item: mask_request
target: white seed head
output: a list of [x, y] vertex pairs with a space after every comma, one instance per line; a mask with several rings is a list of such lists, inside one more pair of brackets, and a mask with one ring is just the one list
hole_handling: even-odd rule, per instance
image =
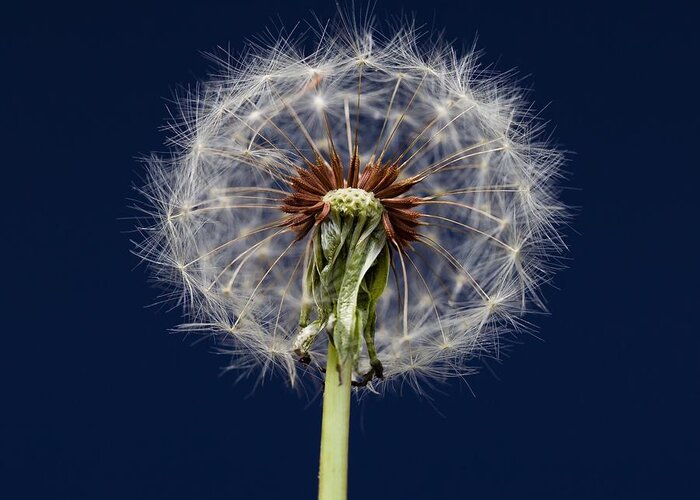
[[[317, 371], [299, 363], [293, 351], [310, 336], [308, 326], [299, 337], [299, 314], [311, 304], [303, 292], [304, 273], [313, 252], [309, 236], [297, 242], [295, 233], [282, 224], [287, 216], [279, 207], [290, 192], [289, 177], [320, 155], [326, 162], [333, 147], [347, 167], [357, 144], [360, 163], [394, 164], [402, 170], [399, 179], [421, 179], [404, 196], [422, 197], [417, 239], [401, 254], [392, 247], [392, 276], [378, 304], [375, 343], [386, 377], [372, 382], [374, 390], [395, 382], [418, 383], [473, 373], [477, 357], [498, 355], [499, 336], [525, 327], [520, 318], [532, 308], [543, 308], [539, 287], [550, 279], [564, 245], [558, 231], [567, 214], [555, 196], [562, 156], [539, 138], [542, 128], [509, 73], [499, 75], [479, 65], [475, 52], [459, 55], [450, 45], [426, 42], [409, 22], [389, 34], [342, 19], [294, 43], [288, 36], [250, 47], [243, 58], [220, 57], [220, 73], [196, 91], [179, 97], [180, 117], [171, 124], [170, 140], [174, 154], [149, 160], [149, 182], [143, 190], [148, 220], [144, 219], [138, 251], [158, 275], [177, 290], [189, 322], [182, 328], [213, 333], [233, 356], [232, 366], [264, 376], [278, 368], [293, 383]], [[331, 208], [354, 213], [383, 210], [375, 195], [356, 188], [343, 188], [324, 195]], [[324, 366], [327, 338], [322, 334], [309, 352], [313, 364]], [[360, 356], [360, 371], [370, 367], [366, 348]]]

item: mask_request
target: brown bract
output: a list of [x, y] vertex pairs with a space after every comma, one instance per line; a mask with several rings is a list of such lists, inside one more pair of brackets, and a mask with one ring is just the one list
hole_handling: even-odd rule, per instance
[[419, 181], [419, 177], [411, 177], [399, 180], [400, 169], [397, 163], [379, 163], [371, 159], [360, 172], [359, 152], [355, 147], [346, 178], [340, 158], [334, 148], [330, 154], [330, 161], [327, 162], [318, 154], [315, 163], [307, 161], [305, 166], [296, 167], [296, 175], [291, 177], [288, 181], [292, 191], [282, 202], [280, 210], [291, 215], [283, 221], [282, 225], [292, 228], [297, 234], [297, 239], [301, 239], [317, 224], [326, 219], [332, 207], [322, 199], [330, 191], [346, 188], [356, 188], [373, 193], [383, 206], [382, 223], [389, 241], [402, 250], [412, 241], [417, 239], [417, 228], [421, 214], [414, 209], [423, 203], [426, 199], [413, 196], [401, 196]]

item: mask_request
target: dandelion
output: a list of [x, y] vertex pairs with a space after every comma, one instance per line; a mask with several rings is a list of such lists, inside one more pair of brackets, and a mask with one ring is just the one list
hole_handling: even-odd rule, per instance
[[295, 44], [290, 37], [252, 44], [245, 56], [218, 58], [220, 71], [209, 83], [179, 99], [180, 114], [171, 127], [172, 156], [151, 158], [148, 185], [142, 190], [148, 200], [138, 253], [151, 264], [161, 281], [172, 283], [190, 321], [180, 328], [213, 333], [232, 355], [232, 367], [261, 377], [279, 370], [293, 386], [305, 377], [325, 377], [320, 499], [345, 499], [350, 389], [380, 392], [392, 384], [409, 384], [420, 392], [433, 381], [473, 373], [475, 358], [497, 355], [502, 334], [525, 328], [524, 312], [544, 307], [538, 289], [550, 278], [563, 244], [557, 229], [566, 216], [554, 186], [563, 157], [540, 138], [543, 127], [533, 116], [511, 74], [498, 74], [480, 65], [473, 50], [461, 56], [447, 44], [424, 42], [412, 24], [400, 26], [387, 36], [344, 17], [337, 23], [323, 26]]

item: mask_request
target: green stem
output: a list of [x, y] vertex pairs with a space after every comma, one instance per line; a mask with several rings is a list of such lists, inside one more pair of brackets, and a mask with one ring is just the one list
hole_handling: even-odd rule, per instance
[[321, 439], [321, 445], [319, 479], [319, 500], [345, 500], [347, 496], [347, 480], [350, 406], [351, 398], [352, 357], [348, 357], [344, 364], [340, 366], [337, 352], [334, 346], [329, 341], [324, 394]]

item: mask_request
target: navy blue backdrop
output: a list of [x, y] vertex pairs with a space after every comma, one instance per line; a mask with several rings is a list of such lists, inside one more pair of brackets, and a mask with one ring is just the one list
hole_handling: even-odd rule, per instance
[[[145, 307], [157, 298], [130, 249], [127, 199], [141, 172], [136, 156], [162, 148], [166, 98], [176, 86], [205, 78], [210, 65], [199, 53], [230, 42], [233, 49], [278, 18], [290, 25], [314, 9], [321, 18], [334, 15], [333, 2], [158, 2], [137, 6], [37, 2], [14, 11], [4, 8], [0, 41], [2, 72], [2, 174], [2, 333], [0, 373], [0, 497], [6, 499], [306, 499], [315, 497], [321, 400], [298, 396], [276, 378], [253, 391], [253, 382], [218, 375], [226, 360], [211, 353], [213, 345], [166, 333], [180, 321], [179, 311]], [[488, 62], [526, 74], [545, 118], [555, 123], [554, 138], [572, 152], [567, 202], [582, 207], [570, 236], [572, 261], [547, 294], [552, 315], [538, 318], [540, 340], [522, 337], [504, 362], [468, 380], [475, 397], [464, 383], [449, 384], [429, 402], [409, 393], [368, 399], [354, 407], [351, 438], [351, 499], [640, 499], [699, 498], [700, 344], [695, 316], [698, 307], [697, 218], [698, 183], [696, 85], [689, 76], [697, 62], [696, 15], [668, 2], [662, 7], [528, 2], [378, 1], [376, 15], [414, 10], [419, 20], [446, 30], [446, 36], [470, 43], [477, 32]]]

